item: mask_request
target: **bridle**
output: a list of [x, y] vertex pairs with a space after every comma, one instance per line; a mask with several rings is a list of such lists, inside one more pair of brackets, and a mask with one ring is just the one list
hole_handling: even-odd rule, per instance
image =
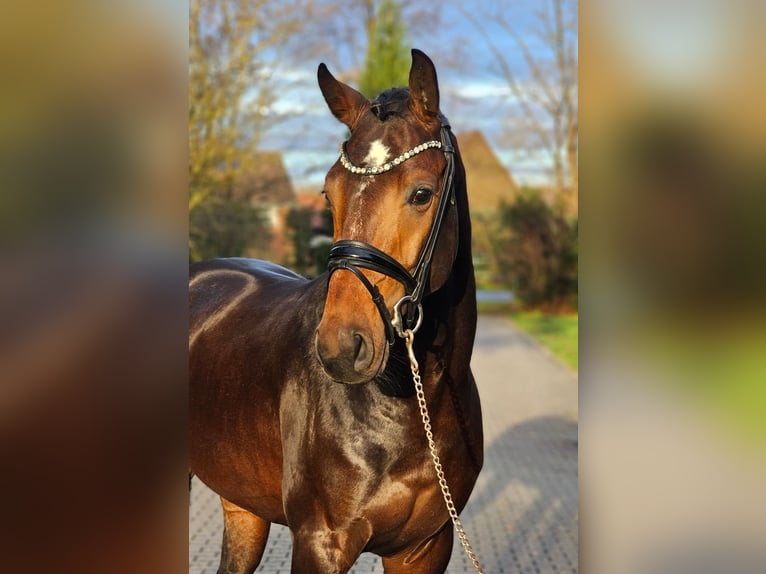
[[[404, 339], [406, 330], [417, 331], [423, 320], [422, 302], [427, 284], [434, 252], [448, 205], [455, 205], [454, 173], [455, 169], [454, 160], [455, 149], [451, 142], [449, 121], [441, 115], [440, 141], [433, 140], [419, 145], [380, 167], [357, 167], [349, 162], [341, 145], [341, 162], [347, 170], [357, 174], [374, 175], [387, 171], [428, 148], [439, 147], [445, 153], [446, 165], [443, 174], [442, 186], [433, 222], [416, 264], [412, 273], [385, 252], [365, 242], [356, 240], [340, 240], [334, 243], [329, 252], [327, 265], [330, 276], [339, 269], [350, 271], [358, 278], [369, 292], [382, 318], [389, 344], [394, 344], [396, 334]], [[364, 268], [383, 274], [396, 280], [404, 286], [405, 294], [394, 306], [394, 317], [390, 315], [380, 292], [359, 269]]]

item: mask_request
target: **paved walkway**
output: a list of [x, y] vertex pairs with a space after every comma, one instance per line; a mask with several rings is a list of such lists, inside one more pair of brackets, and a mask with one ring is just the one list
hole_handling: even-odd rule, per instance
[[[480, 316], [472, 365], [483, 403], [485, 444], [485, 464], [471, 498], [461, 517], [473, 547], [487, 573], [541, 574], [576, 573], [578, 561], [577, 415], [577, 376], [502, 317]], [[222, 519], [217, 497], [195, 478], [192, 488], [189, 531], [190, 574], [215, 574], [219, 559]], [[262, 563], [256, 572], [288, 574], [290, 563], [290, 535], [286, 528], [274, 524]], [[474, 572], [457, 539], [448, 573]], [[352, 573], [383, 572], [377, 556], [363, 554], [352, 569]]]

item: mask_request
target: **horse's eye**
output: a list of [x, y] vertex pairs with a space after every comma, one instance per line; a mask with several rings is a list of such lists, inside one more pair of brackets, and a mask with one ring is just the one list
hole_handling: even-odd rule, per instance
[[410, 197], [410, 203], [414, 205], [425, 205], [430, 202], [433, 195], [433, 191], [429, 189], [425, 188], [418, 188]]
[[324, 197], [326, 201], [328, 207], [331, 207], [331, 202], [328, 194], [326, 190], [322, 190], [321, 193]]

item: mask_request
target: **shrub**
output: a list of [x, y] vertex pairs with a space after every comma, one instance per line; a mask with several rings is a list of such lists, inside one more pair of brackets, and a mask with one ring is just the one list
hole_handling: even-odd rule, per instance
[[523, 189], [512, 203], [501, 204], [499, 221], [500, 229], [494, 245], [500, 281], [508, 285], [517, 299], [527, 308], [539, 308], [556, 311], [577, 306], [577, 238], [578, 232], [576, 220], [568, 220], [563, 211], [548, 204], [538, 190]]
[[292, 255], [287, 265], [297, 272], [310, 277], [319, 275], [325, 271], [327, 258], [332, 240], [332, 217], [329, 209], [319, 212], [310, 207], [293, 207], [287, 214], [286, 225], [292, 246]]
[[267, 246], [272, 241], [265, 211], [246, 202], [222, 198], [214, 196], [207, 202], [196, 207], [190, 214], [190, 261], [194, 261], [216, 257], [226, 257], [245, 256], [253, 246]]

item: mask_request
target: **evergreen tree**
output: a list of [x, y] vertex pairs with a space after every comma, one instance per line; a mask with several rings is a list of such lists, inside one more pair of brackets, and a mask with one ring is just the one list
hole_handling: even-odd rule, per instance
[[394, 86], [406, 86], [408, 82], [408, 77], [411, 60], [409, 43], [406, 38], [406, 26], [403, 20], [401, 7], [396, 0], [382, 0], [378, 7], [377, 15], [373, 23], [363, 72], [360, 83], [360, 90], [367, 98], [374, 98], [383, 91]]

